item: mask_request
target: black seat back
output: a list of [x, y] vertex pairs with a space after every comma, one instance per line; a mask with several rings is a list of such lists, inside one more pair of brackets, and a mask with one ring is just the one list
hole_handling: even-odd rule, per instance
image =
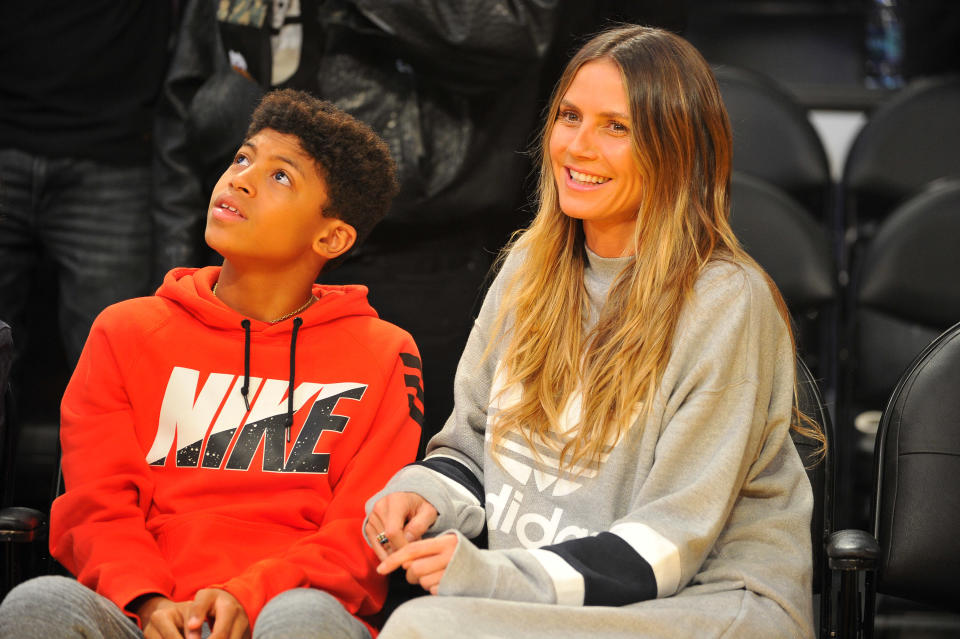
[[751, 175], [777, 186], [796, 200], [819, 221], [828, 220], [831, 212], [831, 178], [826, 154], [818, 134], [808, 119], [805, 111], [788, 91], [773, 79], [762, 74], [733, 66], [715, 66], [714, 71], [730, 120], [733, 136], [733, 169]]
[[854, 325], [850, 327], [854, 369], [848, 378], [853, 385], [850, 397], [851, 408], [857, 413], [867, 410], [881, 410], [901, 375], [919, 352], [943, 331], [960, 319], [960, 180], [945, 180], [934, 184], [899, 207], [878, 228], [876, 234], [866, 247], [861, 260], [854, 268]]
[[960, 612], [960, 543], [957, 538], [960, 527], [960, 372], [960, 324], [956, 324], [931, 343], [913, 363], [897, 384], [881, 420], [877, 444], [878, 475], [874, 525], [881, 551], [876, 591]]
[[913, 81], [873, 112], [854, 140], [845, 162], [843, 180], [844, 214], [849, 226], [856, 227], [859, 236], [869, 237], [879, 222], [892, 212], [897, 205], [937, 178], [960, 175], [960, 127], [956, 124], [960, 109], [960, 76], [942, 76]]
[[814, 507], [811, 520], [811, 537], [813, 556], [813, 595], [819, 595], [819, 626], [818, 637], [829, 637], [831, 614], [831, 573], [828, 568], [825, 547], [827, 537], [833, 532], [834, 508], [835, 456], [833, 448], [833, 424], [816, 380], [802, 359], [797, 357], [797, 406], [802, 414], [818, 423], [824, 434], [827, 444], [824, 448], [816, 441], [791, 429], [791, 436], [805, 466], [814, 496]]
[[795, 329], [799, 350], [818, 378], [829, 383], [833, 382], [836, 307], [837, 297], [836, 269], [825, 229], [801, 206], [780, 188], [748, 175], [736, 171], [732, 177], [730, 224], [745, 249], [769, 274], [785, 298]]
[[740, 172], [734, 172], [731, 186], [731, 226], [746, 250], [773, 278], [792, 312], [806, 312], [834, 301], [836, 297], [836, 277], [828, 238], [823, 226], [783, 190], [771, 184]]

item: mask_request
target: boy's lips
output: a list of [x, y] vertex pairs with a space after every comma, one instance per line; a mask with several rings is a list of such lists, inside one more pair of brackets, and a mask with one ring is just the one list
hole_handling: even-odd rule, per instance
[[246, 219], [236, 202], [233, 199], [223, 196], [216, 199], [213, 206], [213, 214], [218, 217], [229, 219]]

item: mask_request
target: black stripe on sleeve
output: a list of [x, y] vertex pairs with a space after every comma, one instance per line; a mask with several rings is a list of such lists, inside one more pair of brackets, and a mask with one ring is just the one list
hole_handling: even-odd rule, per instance
[[556, 553], [584, 577], [584, 605], [595, 605], [618, 606], [656, 598], [657, 586], [653, 568], [623, 538], [608, 532], [602, 532], [595, 536], [575, 539], [542, 548]]
[[[422, 429], [424, 424], [424, 395], [421, 371], [421, 363], [420, 359], [409, 353], [401, 352], [400, 357], [401, 361], [405, 367], [416, 370], [415, 374], [405, 373], [403, 376], [406, 387], [412, 391], [412, 394], [408, 394], [408, 399], [409, 415]], [[418, 400], [420, 405], [416, 404]]]
[[438, 457], [434, 458], [429, 458], [416, 463], [416, 465], [421, 465], [445, 476], [461, 485], [475, 497], [482, 507], [485, 503], [485, 498], [482, 485], [476, 476], [464, 465], [452, 459], [443, 457]]
[[424, 395], [420, 377], [419, 375], [404, 375], [405, 385], [414, 390], [417, 399], [423, 404], [424, 399]]
[[422, 366], [420, 358], [410, 353], [402, 352], [401, 351], [400, 356], [401, 360], [405, 366], [416, 369], [419, 371], [422, 371]]

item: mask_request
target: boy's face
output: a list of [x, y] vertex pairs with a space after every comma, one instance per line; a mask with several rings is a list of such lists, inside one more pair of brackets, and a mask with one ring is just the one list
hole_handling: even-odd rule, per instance
[[314, 253], [316, 240], [333, 224], [341, 222], [335, 218], [323, 216], [322, 211], [327, 202], [327, 188], [313, 158], [304, 151], [297, 136], [264, 129], [243, 143], [231, 164], [214, 187], [208, 211], [205, 239], [212, 248], [231, 261], [252, 259], [282, 264], [295, 262], [309, 252]]

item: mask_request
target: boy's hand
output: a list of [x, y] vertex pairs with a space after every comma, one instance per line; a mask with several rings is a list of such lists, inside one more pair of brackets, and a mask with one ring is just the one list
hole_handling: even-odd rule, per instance
[[423, 589], [434, 595], [438, 594], [438, 586], [453, 555], [458, 543], [458, 537], [453, 534], [445, 534], [437, 537], [408, 543], [405, 547], [392, 553], [377, 568], [377, 573], [386, 574], [402, 566], [406, 571], [407, 581], [412, 584], [419, 583]]
[[190, 602], [176, 603], [165, 597], [158, 595], [144, 600], [134, 611], [140, 618], [145, 639], [183, 639], [184, 623]]
[[[371, 511], [363, 532], [371, 544], [378, 558], [382, 561], [392, 552], [398, 551], [409, 543], [420, 539], [427, 530], [436, 520], [438, 516], [437, 509], [419, 494], [407, 492], [389, 493], [375, 503]], [[382, 533], [386, 536], [387, 542], [383, 543], [377, 537]]]
[[209, 588], [198, 591], [186, 615], [185, 639], [201, 639], [201, 631], [204, 621], [209, 618], [213, 619], [211, 631], [208, 639], [249, 639], [250, 635], [249, 619], [245, 611], [237, 599], [227, 591], [221, 589]]

